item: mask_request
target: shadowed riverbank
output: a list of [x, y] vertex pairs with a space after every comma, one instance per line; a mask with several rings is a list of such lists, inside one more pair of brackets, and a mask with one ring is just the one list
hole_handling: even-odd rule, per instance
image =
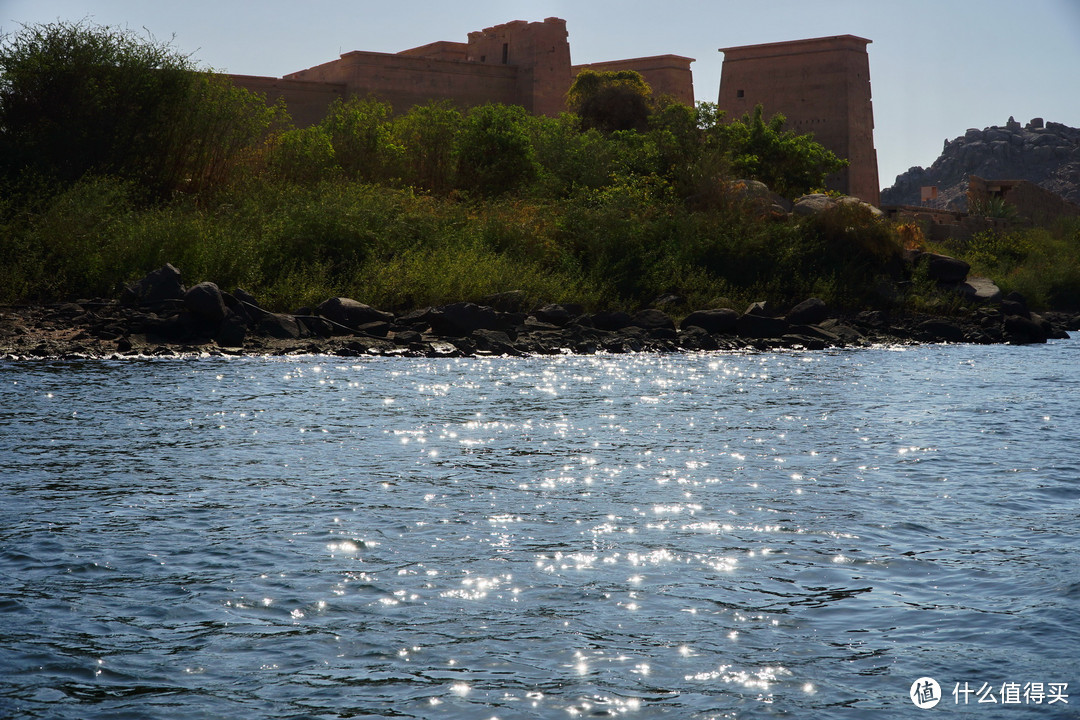
[[814, 297], [785, 310], [757, 302], [741, 313], [726, 307], [698, 310], [678, 320], [657, 307], [634, 311], [586, 312], [581, 305], [553, 304], [528, 307], [523, 294], [510, 292], [486, 298], [482, 303], [462, 302], [393, 314], [347, 298], [335, 298], [288, 314], [262, 309], [257, 299], [241, 290], [227, 293], [208, 281], [185, 289], [178, 270], [168, 264], [126, 289], [123, 297], [10, 308], [0, 316], [0, 354], [14, 358], [133, 356], [218, 353], [261, 355], [316, 354], [351, 356], [457, 357], [730, 350], [819, 349], [919, 343], [1029, 344], [1069, 338], [1068, 331], [1080, 330], [1080, 315], [1034, 313], [1016, 296], [946, 317], [878, 310], [837, 313]]

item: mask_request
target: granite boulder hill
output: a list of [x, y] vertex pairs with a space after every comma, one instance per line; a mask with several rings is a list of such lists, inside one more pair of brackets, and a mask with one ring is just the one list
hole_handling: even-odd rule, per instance
[[942, 154], [929, 168], [914, 167], [897, 177], [893, 186], [881, 192], [882, 205], [921, 205], [921, 187], [938, 186], [938, 197], [932, 206], [962, 210], [967, 210], [967, 192], [970, 175], [997, 180], [1026, 180], [1057, 194], [1075, 204], [1080, 204], [1080, 129], [1036, 118], [1023, 125], [1010, 117], [1005, 126], [996, 126], [983, 129], [969, 129], [964, 136], [945, 142]]

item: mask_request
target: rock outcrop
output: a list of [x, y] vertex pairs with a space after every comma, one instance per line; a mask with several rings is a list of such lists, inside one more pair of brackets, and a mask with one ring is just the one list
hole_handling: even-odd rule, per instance
[[678, 325], [669, 314], [655, 306], [629, 314], [623, 311], [588, 313], [579, 305], [542, 305], [530, 310], [510, 310], [464, 302], [394, 315], [346, 298], [331, 298], [315, 308], [304, 308], [293, 314], [271, 312], [260, 307], [255, 298], [242, 290], [223, 292], [214, 283], [202, 282], [183, 292], [179, 271], [171, 265], [154, 272], [129, 289], [122, 300], [82, 300], [0, 314], [0, 357], [70, 357], [204, 353], [239, 354], [320, 354], [344, 356], [428, 356], [524, 355], [693, 351], [731, 351], [855, 347], [881, 343], [948, 342], [1027, 344], [1068, 337], [1066, 330], [1080, 329], [1080, 316], [1038, 315], [1016, 293], [1004, 298], [988, 280], [967, 277], [967, 265], [946, 256], [911, 252], [906, 259], [912, 272], [919, 268], [944, 291], [960, 292], [976, 302], [958, 316], [940, 317], [875, 310], [853, 314], [836, 312], [814, 297], [787, 309], [769, 302], [753, 302], [742, 314], [725, 307], [690, 312]]
[[945, 142], [942, 154], [929, 168], [914, 167], [897, 177], [893, 186], [881, 192], [882, 205], [919, 205], [921, 201], [921, 187], [938, 186], [938, 197], [934, 207], [967, 210], [967, 190], [970, 175], [999, 180], [1026, 180], [1060, 196], [1072, 203], [1080, 205], [1080, 129], [1036, 118], [1024, 126], [1010, 118], [1008, 124], [982, 129], [969, 129], [964, 136]]
[[882, 217], [884, 213], [876, 207], [851, 196], [842, 196], [836, 197], [821, 193], [815, 193], [802, 196], [796, 199], [793, 206], [792, 215], [799, 217], [806, 217], [820, 214], [834, 209], [839, 206], [855, 206], [864, 208], [876, 217]]

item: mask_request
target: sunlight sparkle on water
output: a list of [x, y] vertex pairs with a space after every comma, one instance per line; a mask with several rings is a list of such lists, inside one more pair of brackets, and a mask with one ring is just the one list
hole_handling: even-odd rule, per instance
[[[257, 699], [282, 698], [281, 714], [362, 707], [374, 716], [720, 718], [765, 715], [843, 720], [844, 710], [867, 711], [907, 701], [907, 692], [881, 683], [880, 669], [905, 677], [935, 649], [931, 664], [1038, 677], [1047, 662], [1078, 645], [1076, 628], [1060, 620], [1077, 609], [1075, 569], [1060, 560], [1077, 549], [1077, 527], [1065, 510], [1076, 497], [1075, 467], [1075, 351], [1050, 344], [1036, 352], [962, 347], [890, 352], [693, 354], [534, 358], [366, 358], [348, 366], [332, 358], [204, 359], [184, 365], [161, 362], [82, 364], [73, 383], [68, 366], [18, 366], [18, 381], [0, 382], [7, 427], [41, 427], [41, 432], [0, 434], [6, 471], [0, 513], [10, 550], [0, 555], [0, 607], [43, 617], [40, 637], [15, 626], [1, 636], [14, 661], [0, 658], [0, 674], [42, 712], [32, 718], [134, 716], [149, 697], [53, 695], [79, 673], [115, 689], [171, 673], [184, 677], [160, 703], [184, 703], [194, 715], [269, 720]], [[955, 375], [955, 358], [981, 355], [980, 376]], [[925, 621], [915, 634], [905, 622], [916, 602]], [[70, 613], [70, 597], [79, 597], [90, 612]], [[52, 567], [64, 582], [39, 582]], [[27, 673], [19, 657], [46, 667]], [[138, 643], [139, 664], [124, 663]], [[998, 720], [1001, 706], [980, 714]]]
[[355, 553], [359, 551], [359, 546], [354, 542], [350, 540], [347, 540], [335, 543], [328, 543], [327, 546], [328, 550], [332, 553]]

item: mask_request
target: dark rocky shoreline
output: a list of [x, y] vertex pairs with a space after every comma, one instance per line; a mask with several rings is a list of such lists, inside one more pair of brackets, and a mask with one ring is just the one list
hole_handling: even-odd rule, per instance
[[484, 304], [459, 303], [394, 315], [346, 298], [334, 298], [289, 315], [263, 310], [255, 298], [241, 290], [226, 294], [211, 282], [184, 288], [177, 269], [167, 265], [125, 290], [122, 298], [9, 308], [0, 315], [0, 355], [9, 359], [170, 356], [191, 354], [262, 355], [320, 354], [347, 357], [370, 356], [442, 357], [698, 351], [723, 350], [731, 351], [863, 347], [871, 345], [929, 343], [1028, 344], [1069, 337], [1067, 331], [1080, 330], [1080, 315], [1029, 312], [1022, 298], [1015, 295], [971, 309], [963, 317], [939, 317], [871, 311], [835, 314], [819, 300], [810, 299], [780, 314], [764, 303], [756, 303], [742, 313], [727, 309], [693, 311], [678, 324], [663, 310], [587, 313], [575, 305], [549, 305], [526, 309], [521, 294], [510, 292], [484, 299]]

